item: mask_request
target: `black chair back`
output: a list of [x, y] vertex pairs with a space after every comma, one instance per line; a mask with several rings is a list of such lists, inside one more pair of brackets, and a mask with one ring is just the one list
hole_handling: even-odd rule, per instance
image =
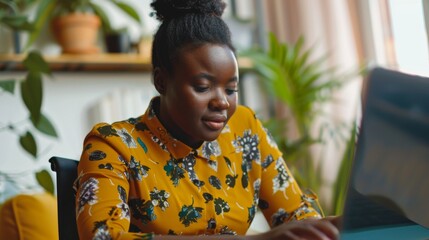
[[73, 189], [73, 184], [77, 176], [77, 168], [79, 161], [60, 157], [53, 156], [48, 160], [51, 164], [51, 169], [56, 172], [57, 193], [58, 215], [59, 237], [60, 240], [75, 240], [79, 239], [78, 236], [76, 221], [75, 204], [75, 192]]

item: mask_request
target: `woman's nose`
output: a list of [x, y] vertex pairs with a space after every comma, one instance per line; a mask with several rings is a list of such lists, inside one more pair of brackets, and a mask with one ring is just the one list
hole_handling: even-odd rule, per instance
[[210, 106], [212, 109], [219, 110], [223, 110], [228, 109], [230, 105], [227, 98], [226, 93], [223, 91], [225, 90], [217, 89], [218, 90], [214, 91], [212, 98], [210, 101]]

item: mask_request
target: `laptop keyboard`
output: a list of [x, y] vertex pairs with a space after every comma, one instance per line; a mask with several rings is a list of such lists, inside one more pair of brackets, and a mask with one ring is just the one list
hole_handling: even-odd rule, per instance
[[349, 230], [360, 228], [364, 228], [387, 225], [410, 224], [416, 224], [404, 216], [404, 215], [397, 211], [392, 210], [358, 193], [354, 190], [351, 190], [348, 195], [347, 205], [344, 214], [344, 229]]

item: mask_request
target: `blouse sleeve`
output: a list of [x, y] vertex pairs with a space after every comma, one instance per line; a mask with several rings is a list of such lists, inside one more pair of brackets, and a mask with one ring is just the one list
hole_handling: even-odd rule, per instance
[[127, 203], [129, 189], [128, 156], [127, 149], [118, 136], [106, 134], [102, 136], [96, 129], [103, 127], [110, 128], [110, 125], [96, 125], [93, 130], [89, 133], [84, 142], [84, 149], [78, 167], [78, 178], [76, 182], [76, 216], [79, 235], [81, 239], [152, 239], [153, 233], [133, 233], [129, 232], [130, 226], [130, 210]]
[[316, 195], [304, 194], [292, 175], [281, 152], [278, 148], [272, 136], [259, 120], [255, 116], [256, 122], [256, 131], [259, 137], [261, 158], [261, 183], [260, 196], [258, 205], [263, 212], [269, 224], [273, 227], [285, 222], [293, 220], [300, 220], [308, 218], [321, 218], [320, 213], [312, 206], [319, 206]]

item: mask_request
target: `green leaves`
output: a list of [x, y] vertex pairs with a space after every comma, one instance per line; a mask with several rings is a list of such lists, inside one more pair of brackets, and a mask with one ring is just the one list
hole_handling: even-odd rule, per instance
[[[41, 133], [45, 134], [52, 137], [58, 137], [57, 133], [51, 121], [42, 113], [43, 89], [43, 74], [51, 74], [51, 72], [48, 65], [41, 55], [35, 51], [31, 51], [23, 61], [23, 65], [28, 71], [25, 79], [20, 82], [20, 86], [21, 98], [29, 113], [29, 119], [35, 129]], [[24, 134], [20, 134], [19, 141], [22, 148], [32, 156], [36, 158], [38, 149], [36, 140], [35, 140], [32, 129], [27, 129]], [[15, 87], [17, 80], [9, 79], [8, 80], [0, 81], [0, 88], [9, 93], [15, 93]], [[12, 126], [11, 130], [16, 128]]]
[[0, 88], [7, 92], [11, 93], [12, 94], [14, 93], [16, 84], [16, 81], [12, 79], [7, 79], [9, 80], [1, 80], [0, 83]]
[[[41, 112], [43, 96], [43, 74], [51, 74], [51, 72], [48, 65], [43, 58], [38, 52], [34, 51], [29, 53], [23, 61], [23, 65], [28, 71], [25, 78], [20, 81], [20, 88], [21, 98], [28, 111], [29, 115], [28, 119], [35, 129], [29, 129], [21, 130], [18, 127], [18, 123], [10, 123], [7, 129], [18, 134], [19, 136], [19, 143], [23, 150], [30, 154], [34, 159], [38, 159], [38, 148], [36, 139], [34, 136], [34, 130], [52, 137], [57, 137], [56, 131], [53, 125], [47, 117]], [[44, 170], [36, 172], [36, 178], [40, 186], [42, 186], [47, 192], [54, 193], [54, 185], [51, 176], [48, 171]], [[15, 93], [16, 79], [0, 80], [0, 88], [4, 91], [13, 94]]]
[[43, 73], [51, 75], [51, 71], [48, 64], [47, 63], [44, 59], [38, 52], [33, 51], [29, 53], [25, 59], [24, 58], [23, 64], [28, 71], [34, 73]]
[[29, 31], [34, 30], [34, 26], [27, 18], [27, 16], [23, 15], [11, 15], [7, 14], [3, 11], [0, 10], [0, 23], [1, 23], [14, 30], [22, 30]]
[[356, 146], [356, 142], [358, 135], [358, 127], [356, 121], [352, 126], [349, 139], [347, 142], [346, 149], [344, 153], [342, 158], [340, 167], [338, 171], [335, 183], [333, 187], [333, 207], [332, 205], [334, 215], [341, 215], [343, 208], [346, 196], [348, 180], [350, 173], [355, 153]]
[[[99, 3], [104, 3], [104, 1], [97, 3], [97, 1], [91, 0], [74, 0], [70, 1], [58, 0], [29, 0], [19, 1], [21, 0], [8, 1], [0, 0], [0, 24], [4, 25], [14, 30], [22, 30], [29, 31], [29, 35], [24, 49], [29, 49], [38, 38], [45, 27], [50, 25], [50, 21], [56, 16], [76, 12], [91, 12], [96, 14], [101, 20], [103, 29], [109, 32], [113, 31], [109, 16], [106, 12], [104, 6]], [[139, 14], [132, 5], [128, 4], [126, 1], [116, 0], [112, 0], [111, 3], [118, 9], [140, 25], [142, 20]], [[24, 13], [23, 15], [24, 10], [31, 9], [31, 4], [37, 2], [34, 19], [30, 21], [28, 17]]]
[[113, 30], [113, 29], [109, 20], [109, 18], [108, 16], [102, 8], [95, 4], [92, 4], [91, 2], [91, 6], [95, 13], [100, 19], [102, 23], [102, 27], [105, 32], [112, 32]]
[[33, 21], [34, 27], [34, 31], [31, 31], [31, 32], [28, 38], [25, 48], [28, 49], [36, 40], [39, 36], [43, 28], [47, 23], [52, 15], [54, 10], [57, 3], [57, 1], [55, 0], [40, 0], [38, 4], [38, 7], [36, 11], [36, 16], [34, 22]]
[[20, 144], [23, 148], [26, 151], [34, 157], [36, 158], [37, 156], [37, 145], [34, 137], [30, 131], [27, 131], [24, 135], [20, 136], [19, 140]]
[[[95, 13], [100, 19], [102, 23], [102, 27], [106, 34], [107, 33], [115, 32], [109, 19], [110, 19], [103, 8], [98, 5], [98, 4], [90, 2], [89, 4]], [[141, 19], [139, 13], [130, 5], [122, 1], [114, 0], [112, 0], [112, 2], [116, 7], [127, 15], [138, 23], [140, 24], [141, 23]]]
[[132, 6], [129, 5], [124, 2], [115, 0], [112, 0], [112, 1], [115, 5], [129, 16], [135, 20], [136, 22], [140, 23], [141, 20], [139, 15]]
[[[330, 93], [335, 89], [341, 86], [345, 81], [336, 77], [334, 69], [329, 69], [322, 67], [328, 56], [323, 56], [318, 59], [314, 59], [313, 48], [304, 49], [304, 38], [300, 37], [295, 44], [290, 44], [279, 42], [275, 35], [271, 33], [269, 35], [269, 47], [266, 51], [259, 49], [246, 51], [242, 53], [243, 56], [248, 57], [252, 60], [257, 73], [264, 78], [264, 84], [269, 94], [273, 94], [276, 98], [286, 104], [291, 110], [297, 121], [298, 129], [301, 134], [305, 134], [315, 117], [317, 111], [315, 106], [321, 102], [329, 100]], [[310, 60], [312, 56], [314, 60]]]
[[54, 126], [53, 125], [50, 121], [45, 115], [41, 114], [40, 117], [39, 121], [35, 122], [35, 119], [31, 118], [31, 120], [36, 129], [40, 131], [40, 132], [52, 137], [58, 137], [57, 133]]
[[21, 1], [17, 0], [13, 1], [7, 0], [0, 0], [0, 24], [2, 24], [10, 28], [15, 31], [26, 30], [24, 31], [29, 31], [34, 29], [34, 28], [33, 24], [29, 21], [27, 16], [25, 14], [21, 14], [18, 12], [22, 9], [20, 9], [20, 6], [24, 5], [28, 5], [32, 2], [30, 1]]
[[25, 59], [24, 58], [23, 64], [28, 71], [25, 80], [21, 82], [21, 95], [22, 99], [30, 114], [30, 118], [31, 122], [36, 129], [45, 134], [53, 137], [57, 137], [57, 134], [53, 125], [45, 115], [41, 111], [43, 96], [43, 84], [42, 80], [43, 74], [51, 74], [51, 72], [48, 65], [41, 55], [37, 52], [34, 51], [29, 53]]
[[54, 194], [54, 184], [52, 179], [51, 176], [47, 170], [42, 170], [36, 173], [36, 175], [37, 182], [38, 182], [40, 186], [41, 186], [48, 192], [52, 194]]
[[30, 71], [26, 77], [25, 81], [21, 82], [21, 93], [22, 99], [30, 113], [31, 118], [37, 123], [40, 120], [42, 101], [42, 83], [41, 74], [38, 72], [32, 72]]

